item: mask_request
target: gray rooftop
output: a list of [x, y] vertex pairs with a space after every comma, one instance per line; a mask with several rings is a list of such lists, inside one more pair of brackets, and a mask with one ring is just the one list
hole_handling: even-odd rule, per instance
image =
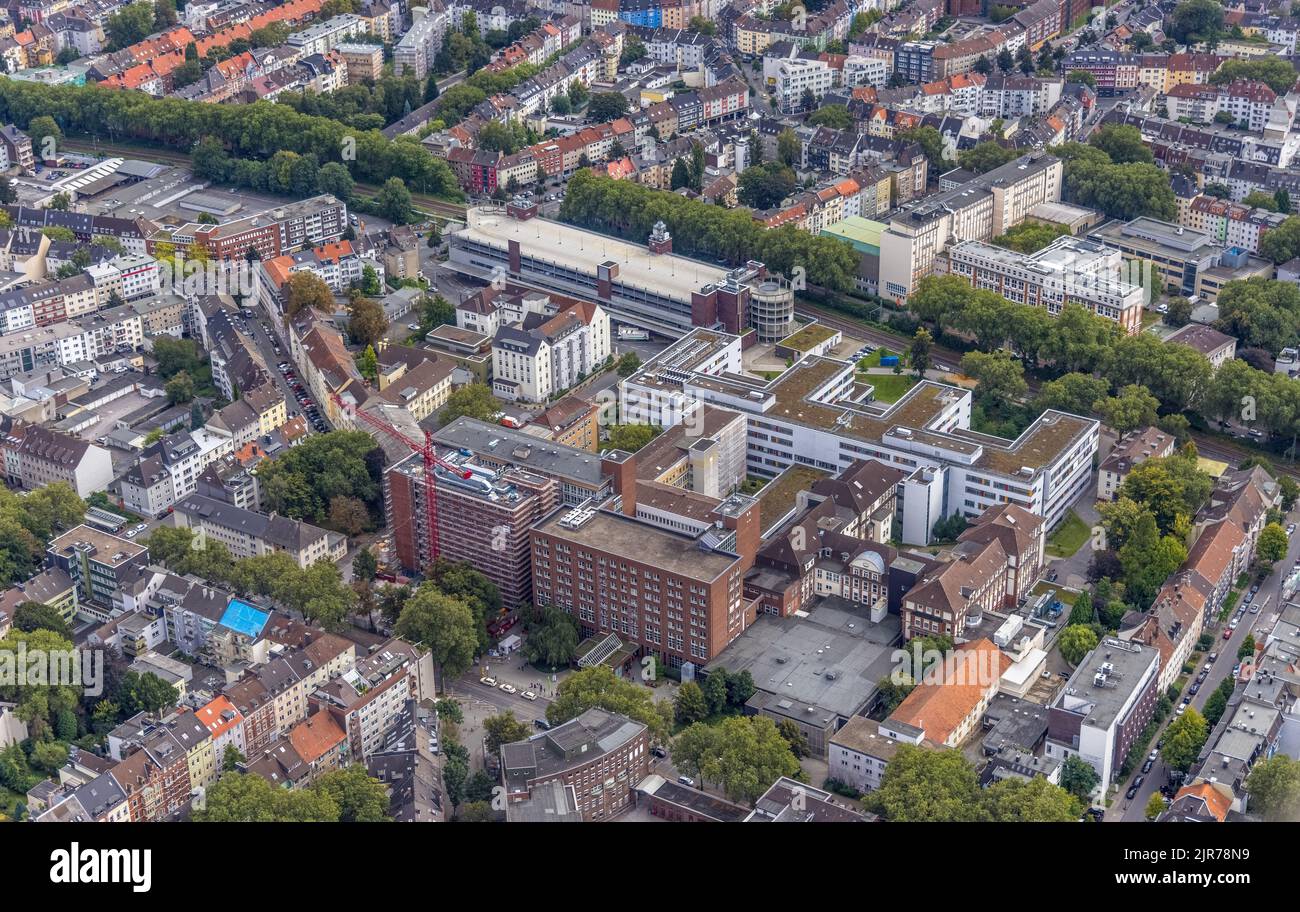
[[532, 470], [543, 475], [568, 479], [589, 487], [600, 487], [603, 481], [600, 457], [588, 451], [540, 439], [532, 434], [462, 416], [434, 433], [434, 439], [440, 445], [469, 450], [481, 457]]
[[[1054, 704], [1058, 708], [1084, 716], [1084, 723], [1095, 728], [1108, 729], [1116, 720], [1123, 707], [1128, 703], [1135, 689], [1141, 686], [1147, 671], [1159, 662], [1158, 650], [1130, 641], [1122, 641], [1108, 637], [1083, 659], [1075, 670]], [[1106, 662], [1112, 666], [1104, 683], [1098, 683], [1097, 677]]]
[[889, 614], [880, 624], [873, 624], [864, 608], [841, 599], [829, 597], [813, 608], [806, 617], [780, 618], [764, 614], [707, 666], [706, 671], [722, 667], [733, 673], [749, 670], [757, 687], [777, 699], [766, 701], [766, 709], [794, 717], [806, 712], [808, 708], [827, 710], [843, 717], [852, 717], [873, 699], [879, 681], [887, 676], [893, 665], [891, 656], [900, 631], [898, 617]]

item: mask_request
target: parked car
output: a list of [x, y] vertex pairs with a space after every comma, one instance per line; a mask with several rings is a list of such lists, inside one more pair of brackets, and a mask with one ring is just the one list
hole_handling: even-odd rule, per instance
[[695, 781], [691, 778], [683, 775], [678, 777], [678, 782], [689, 787], [695, 787]]
[[539, 718], [534, 720], [535, 727], [542, 730], [549, 730], [551, 727], [547, 720]]
[[535, 701], [538, 695], [534, 692], [530, 690], [526, 690], [521, 693], [521, 697], [527, 700], [531, 701]]
[[502, 692], [513, 695], [518, 692], [514, 686], [508, 683], [500, 683], [499, 688]]
[[1224, 629], [1223, 635], [1223, 639], [1226, 640], [1230, 639], [1233, 631], [1231, 627]]
[[667, 751], [661, 746], [654, 746], [651, 751], [652, 755], [661, 759], [668, 757]]
[[1126, 793], [1126, 798], [1131, 801], [1135, 798], [1145, 780], [1145, 776], [1139, 775], [1134, 781]]
[[1213, 664], [1217, 659], [1217, 652], [1210, 652], [1207, 657], [1207, 664]]
[[490, 676], [486, 676], [481, 678], [480, 679], [480, 683], [489, 687], [497, 687], [497, 682], [495, 678]]
[[1153, 767], [1154, 763], [1153, 759], [1147, 759], [1143, 764], [1141, 768], [1141, 773], [1145, 774], [1149, 773]]

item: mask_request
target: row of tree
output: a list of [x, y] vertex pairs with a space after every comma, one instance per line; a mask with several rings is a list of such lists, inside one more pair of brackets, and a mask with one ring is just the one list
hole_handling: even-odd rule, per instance
[[0, 118], [26, 128], [38, 116], [50, 115], [64, 132], [104, 137], [111, 141], [136, 140], [171, 148], [192, 148], [207, 136], [216, 138], [233, 159], [264, 163], [280, 150], [314, 156], [321, 165], [338, 161], [359, 181], [381, 183], [394, 176], [420, 191], [458, 199], [460, 189], [447, 163], [430, 155], [413, 136], [386, 139], [378, 130], [360, 130], [329, 118], [298, 113], [287, 105], [263, 101], [242, 105], [217, 105], [171, 98], [157, 99], [141, 92], [127, 92], [90, 85], [46, 85], [24, 81], [0, 80]]
[[815, 237], [790, 225], [770, 230], [755, 222], [748, 210], [725, 208], [690, 199], [668, 191], [657, 191], [629, 181], [620, 181], [583, 170], [570, 180], [560, 215], [562, 220], [640, 243], [648, 237], [655, 223], [663, 220], [674, 237], [675, 251], [736, 266], [750, 259], [761, 260], [772, 270], [791, 277], [797, 267], [803, 269], [808, 283], [840, 292], [853, 288], [859, 258], [849, 244], [826, 237]]

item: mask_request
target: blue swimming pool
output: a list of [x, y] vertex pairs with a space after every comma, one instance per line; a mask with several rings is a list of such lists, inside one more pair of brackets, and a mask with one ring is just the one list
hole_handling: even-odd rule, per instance
[[232, 599], [221, 619], [221, 624], [241, 634], [251, 637], [256, 637], [261, 631], [269, 619], [270, 613], [237, 599]]

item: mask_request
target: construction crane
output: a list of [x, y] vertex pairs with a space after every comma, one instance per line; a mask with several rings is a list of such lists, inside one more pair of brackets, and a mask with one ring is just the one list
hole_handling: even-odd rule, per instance
[[416, 441], [381, 418], [347, 403], [336, 393], [330, 397], [343, 412], [359, 419], [373, 430], [385, 432], [389, 436], [402, 443], [422, 458], [425, 493], [425, 507], [427, 530], [427, 564], [432, 566], [439, 557], [437, 526], [436, 482], [436, 468], [441, 467], [446, 471], [467, 480], [473, 476], [470, 471], [454, 465], [438, 457], [431, 432], [425, 429], [423, 442]]

